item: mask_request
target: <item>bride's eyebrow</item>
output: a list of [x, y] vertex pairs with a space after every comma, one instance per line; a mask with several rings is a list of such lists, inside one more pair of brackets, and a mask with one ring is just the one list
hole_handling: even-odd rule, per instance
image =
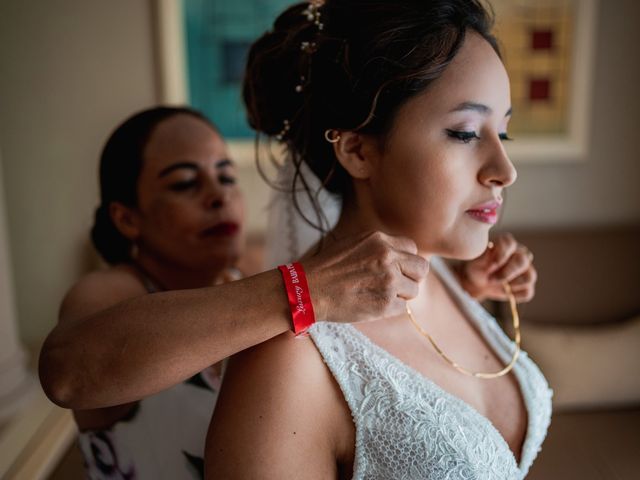
[[[474, 111], [479, 113], [485, 116], [487, 116], [493, 113], [493, 110], [488, 106], [480, 103], [467, 101], [461, 103], [448, 112], [451, 113], [465, 111]], [[512, 115], [512, 109], [511, 107], [506, 111], [505, 117]]]

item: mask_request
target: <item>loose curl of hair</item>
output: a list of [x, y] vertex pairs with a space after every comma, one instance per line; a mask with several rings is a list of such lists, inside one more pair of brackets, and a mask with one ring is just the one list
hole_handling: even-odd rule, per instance
[[104, 260], [111, 265], [131, 261], [131, 252], [132, 242], [121, 233], [112, 221], [109, 209], [112, 202], [119, 202], [134, 209], [138, 203], [138, 181], [144, 160], [144, 152], [149, 140], [155, 129], [161, 122], [177, 115], [189, 115], [205, 122], [217, 131], [216, 127], [201, 112], [185, 107], [172, 107], [160, 106], [139, 112], [130, 117], [117, 127], [109, 137], [101, 153], [99, 169], [100, 203], [95, 212], [94, 222], [90, 235], [93, 245]]
[[[247, 110], [249, 123], [257, 131], [256, 146], [260, 141], [260, 133], [272, 137], [282, 132], [284, 121], [289, 120], [289, 129], [283, 139], [296, 170], [290, 190], [296, 207], [305, 220], [322, 231], [322, 211], [316, 200], [316, 192], [311, 192], [300, 171], [301, 161], [306, 162], [328, 191], [345, 197], [351, 189], [351, 177], [339, 163], [330, 144], [323, 136], [327, 129], [354, 131], [377, 136], [383, 145], [398, 110], [409, 100], [422, 92], [441, 75], [457, 53], [469, 30], [477, 32], [500, 54], [496, 39], [491, 33], [493, 14], [478, 0], [326, 0], [320, 10], [322, 26], [321, 30], [303, 14], [309, 3], [302, 3], [291, 6], [276, 19], [272, 30], [261, 36], [250, 49], [243, 87], [243, 97]], [[302, 183], [316, 211], [317, 221], [306, 218], [298, 206], [295, 194], [298, 182]], [[313, 42], [315, 46], [313, 53], [302, 51], [302, 42]], [[301, 81], [304, 76], [302, 90], [295, 88]]]

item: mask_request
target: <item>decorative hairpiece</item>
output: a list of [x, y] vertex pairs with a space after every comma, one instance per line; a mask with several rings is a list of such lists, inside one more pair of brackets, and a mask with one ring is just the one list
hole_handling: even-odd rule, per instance
[[311, 42], [303, 41], [301, 44], [301, 50], [305, 53], [310, 54], [314, 53], [317, 49], [317, 45], [315, 42]]
[[288, 119], [283, 120], [283, 127], [277, 135], [276, 133], [276, 138], [278, 141], [282, 141], [290, 130], [290, 123]]
[[[308, 4], [306, 9], [302, 13], [305, 17], [317, 27], [318, 31], [323, 31], [324, 25], [321, 20], [321, 15], [320, 8], [324, 6], [325, 2], [324, 0], [311, 0]], [[301, 51], [309, 56], [316, 52], [318, 48], [317, 42], [311, 41], [303, 41], [301, 44]], [[295, 86], [295, 91], [300, 94], [304, 89], [306, 78], [303, 74], [300, 78], [300, 83]]]
[[325, 4], [325, 0], [311, 0], [308, 4], [307, 8], [301, 13], [306, 16], [307, 19], [315, 24], [320, 31], [323, 30], [324, 26], [321, 20], [320, 8]]
[[[313, 23], [317, 27], [318, 31], [322, 31], [324, 29], [324, 25], [321, 20], [321, 15], [320, 8], [324, 6], [326, 0], [311, 0], [305, 9], [302, 13], [308, 21]], [[302, 41], [299, 49], [305, 54], [310, 56], [317, 51], [318, 47], [317, 43], [313, 41]], [[283, 122], [283, 128], [276, 136], [277, 141], [283, 141], [290, 130], [290, 121], [286, 118]], [[304, 75], [300, 75], [300, 81], [294, 88], [296, 93], [302, 93], [305, 87], [308, 77]]]

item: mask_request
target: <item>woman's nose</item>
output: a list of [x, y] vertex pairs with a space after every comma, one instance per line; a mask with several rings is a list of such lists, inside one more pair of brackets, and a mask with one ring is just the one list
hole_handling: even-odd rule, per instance
[[489, 155], [484, 166], [479, 173], [479, 179], [482, 184], [488, 186], [494, 186], [507, 187], [513, 184], [517, 178], [517, 172], [513, 164], [509, 158], [502, 143], [497, 141]]
[[211, 179], [208, 181], [207, 188], [205, 198], [205, 207], [208, 208], [214, 208], [214, 209], [223, 207], [227, 202], [229, 193], [227, 188], [219, 181], [216, 179]]

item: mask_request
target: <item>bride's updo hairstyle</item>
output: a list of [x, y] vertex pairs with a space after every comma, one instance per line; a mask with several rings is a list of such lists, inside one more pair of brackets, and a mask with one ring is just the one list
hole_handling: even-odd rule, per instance
[[[405, 102], [422, 92], [441, 74], [457, 53], [468, 31], [473, 30], [486, 39], [499, 54], [496, 40], [490, 33], [494, 18], [478, 0], [318, 0], [291, 6], [276, 19], [272, 29], [260, 37], [250, 48], [243, 90], [250, 125], [257, 131], [284, 143], [296, 168], [293, 190], [300, 179], [306, 189], [306, 182], [299, 175], [300, 163], [304, 160], [330, 192], [344, 196], [351, 189], [351, 178], [338, 162], [325, 132], [332, 129], [354, 131], [377, 136], [382, 147], [398, 110]], [[313, 202], [314, 192], [308, 192]]]

